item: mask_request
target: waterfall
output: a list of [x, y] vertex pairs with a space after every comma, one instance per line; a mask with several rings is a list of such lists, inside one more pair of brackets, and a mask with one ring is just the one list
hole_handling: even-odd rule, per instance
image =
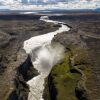
[[62, 59], [64, 51], [64, 47], [61, 44], [57, 43], [51, 44], [52, 38], [53, 40], [54, 35], [67, 31], [71, 30], [70, 29], [69, 27], [65, 25], [65, 23], [57, 21], [49, 20], [48, 16], [43, 16], [39, 19], [41, 20], [50, 23], [48, 22], [55, 24], [59, 24], [62, 26], [59, 29], [53, 32], [46, 33], [46, 34], [33, 37], [25, 41], [24, 42], [24, 49], [26, 52], [26, 53], [30, 54], [32, 62], [34, 67], [39, 73], [39, 75], [33, 78], [26, 83], [29, 85], [30, 91], [28, 96], [28, 100], [43, 100], [42, 95], [43, 95], [44, 85], [45, 79], [48, 75], [49, 74], [52, 67], [53, 66], [56, 64]]

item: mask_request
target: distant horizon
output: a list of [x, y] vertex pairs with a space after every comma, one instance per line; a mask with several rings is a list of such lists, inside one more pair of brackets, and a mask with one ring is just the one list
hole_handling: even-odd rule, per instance
[[3, 0], [0, 0], [0, 10], [3, 10], [1, 11], [6, 10], [45, 10], [58, 9], [69, 10], [74, 9], [78, 10], [76, 9], [93, 9], [100, 8], [100, 0], [5, 0], [7, 1]]

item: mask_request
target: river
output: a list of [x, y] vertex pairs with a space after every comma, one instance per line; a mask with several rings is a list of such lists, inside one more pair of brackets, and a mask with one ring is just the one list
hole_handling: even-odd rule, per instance
[[61, 45], [57, 43], [53, 44], [51, 42], [54, 36], [54, 35], [67, 31], [71, 30], [70, 29], [65, 23], [57, 21], [50, 20], [48, 17], [49, 16], [43, 16], [39, 19], [48, 23], [59, 24], [62, 26], [59, 29], [53, 32], [46, 33], [46, 34], [33, 37], [25, 41], [24, 42], [24, 47], [23, 47], [26, 52], [26, 53], [30, 54], [32, 62], [34, 67], [39, 73], [39, 75], [35, 77], [34, 77], [26, 83], [29, 85], [30, 91], [28, 96], [28, 100], [45, 100], [42, 97], [44, 88], [45, 78], [47, 77], [51, 70], [52, 66], [54, 66], [56, 64], [62, 59], [64, 51], [64, 47]]

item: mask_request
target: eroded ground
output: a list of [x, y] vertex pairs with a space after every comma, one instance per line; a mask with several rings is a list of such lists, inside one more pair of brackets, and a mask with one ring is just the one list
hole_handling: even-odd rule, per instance
[[[56, 30], [59, 26], [57, 26], [40, 21], [39, 21], [38, 17], [37, 19], [31, 19], [24, 20], [24, 18], [19, 20], [19, 19], [16, 18], [11, 16], [13, 18], [11, 19], [0, 19], [0, 99], [3, 100], [7, 99], [9, 94], [10, 94], [15, 87], [14, 85], [13, 87], [14, 80], [16, 76], [17, 69], [18, 67], [26, 65], [26, 69], [24, 68], [23, 67], [23, 72], [18, 72], [21, 73], [29, 73], [29, 71], [25, 71], [26, 70], [28, 70], [28, 66], [32, 66], [31, 64], [27, 64], [28, 62], [27, 63], [28, 56], [22, 48], [23, 48], [23, 42], [31, 37], [38, 35], [44, 34], [49, 32], [52, 31]], [[21, 88], [23, 87], [19, 84], [21, 83], [19, 80], [18, 82], [15, 82], [18, 84], [17, 88]], [[16, 81], [17, 79], [22, 80], [22, 81], [23, 84], [24, 79], [18, 74], [21, 77], [17, 77]], [[30, 73], [35, 73], [31, 71]], [[26, 64], [22, 65], [23, 63], [24, 63]], [[34, 18], [34, 16], [32, 17]], [[26, 79], [25, 81], [27, 81]], [[19, 92], [18, 94], [20, 94]]]

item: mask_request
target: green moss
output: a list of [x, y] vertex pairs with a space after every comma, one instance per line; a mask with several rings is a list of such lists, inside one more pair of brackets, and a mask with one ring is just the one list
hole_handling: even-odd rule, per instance
[[64, 58], [62, 62], [63, 63], [60, 63], [54, 66], [51, 72], [52, 78], [53, 76], [53, 82], [57, 91], [57, 100], [77, 100], [75, 93], [75, 89], [77, 85], [77, 84], [81, 78], [81, 73], [77, 71], [76, 70], [72, 65], [71, 67], [70, 57], [73, 57], [74, 59], [74, 65], [78, 67], [76, 68], [78, 68], [83, 71], [83, 72], [87, 77], [90, 73], [91, 75], [91, 72], [89, 62], [89, 58], [88, 51], [86, 49], [82, 48], [78, 47], [80, 48], [76, 48], [75, 47], [71, 48], [69, 52], [67, 51], [64, 56]]
[[57, 100], [77, 100], [75, 94], [75, 89], [78, 79], [79, 81], [80, 75], [81, 74], [75, 73], [71, 73], [70, 70], [69, 57], [69, 53], [65, 53], [65, 56], [63, 62], [54, 66], [51, 72], [51, 76], [52, 75], [54, 80], [53, 80], [58, 93], [57, 96]]
[[75, 48], [71, 50], [71, 52], [75, 59], [74, 60], [75, 64], [80, 65], [89, 63], [89, 58], [88, 51], [86, 49], [82, 48]]

